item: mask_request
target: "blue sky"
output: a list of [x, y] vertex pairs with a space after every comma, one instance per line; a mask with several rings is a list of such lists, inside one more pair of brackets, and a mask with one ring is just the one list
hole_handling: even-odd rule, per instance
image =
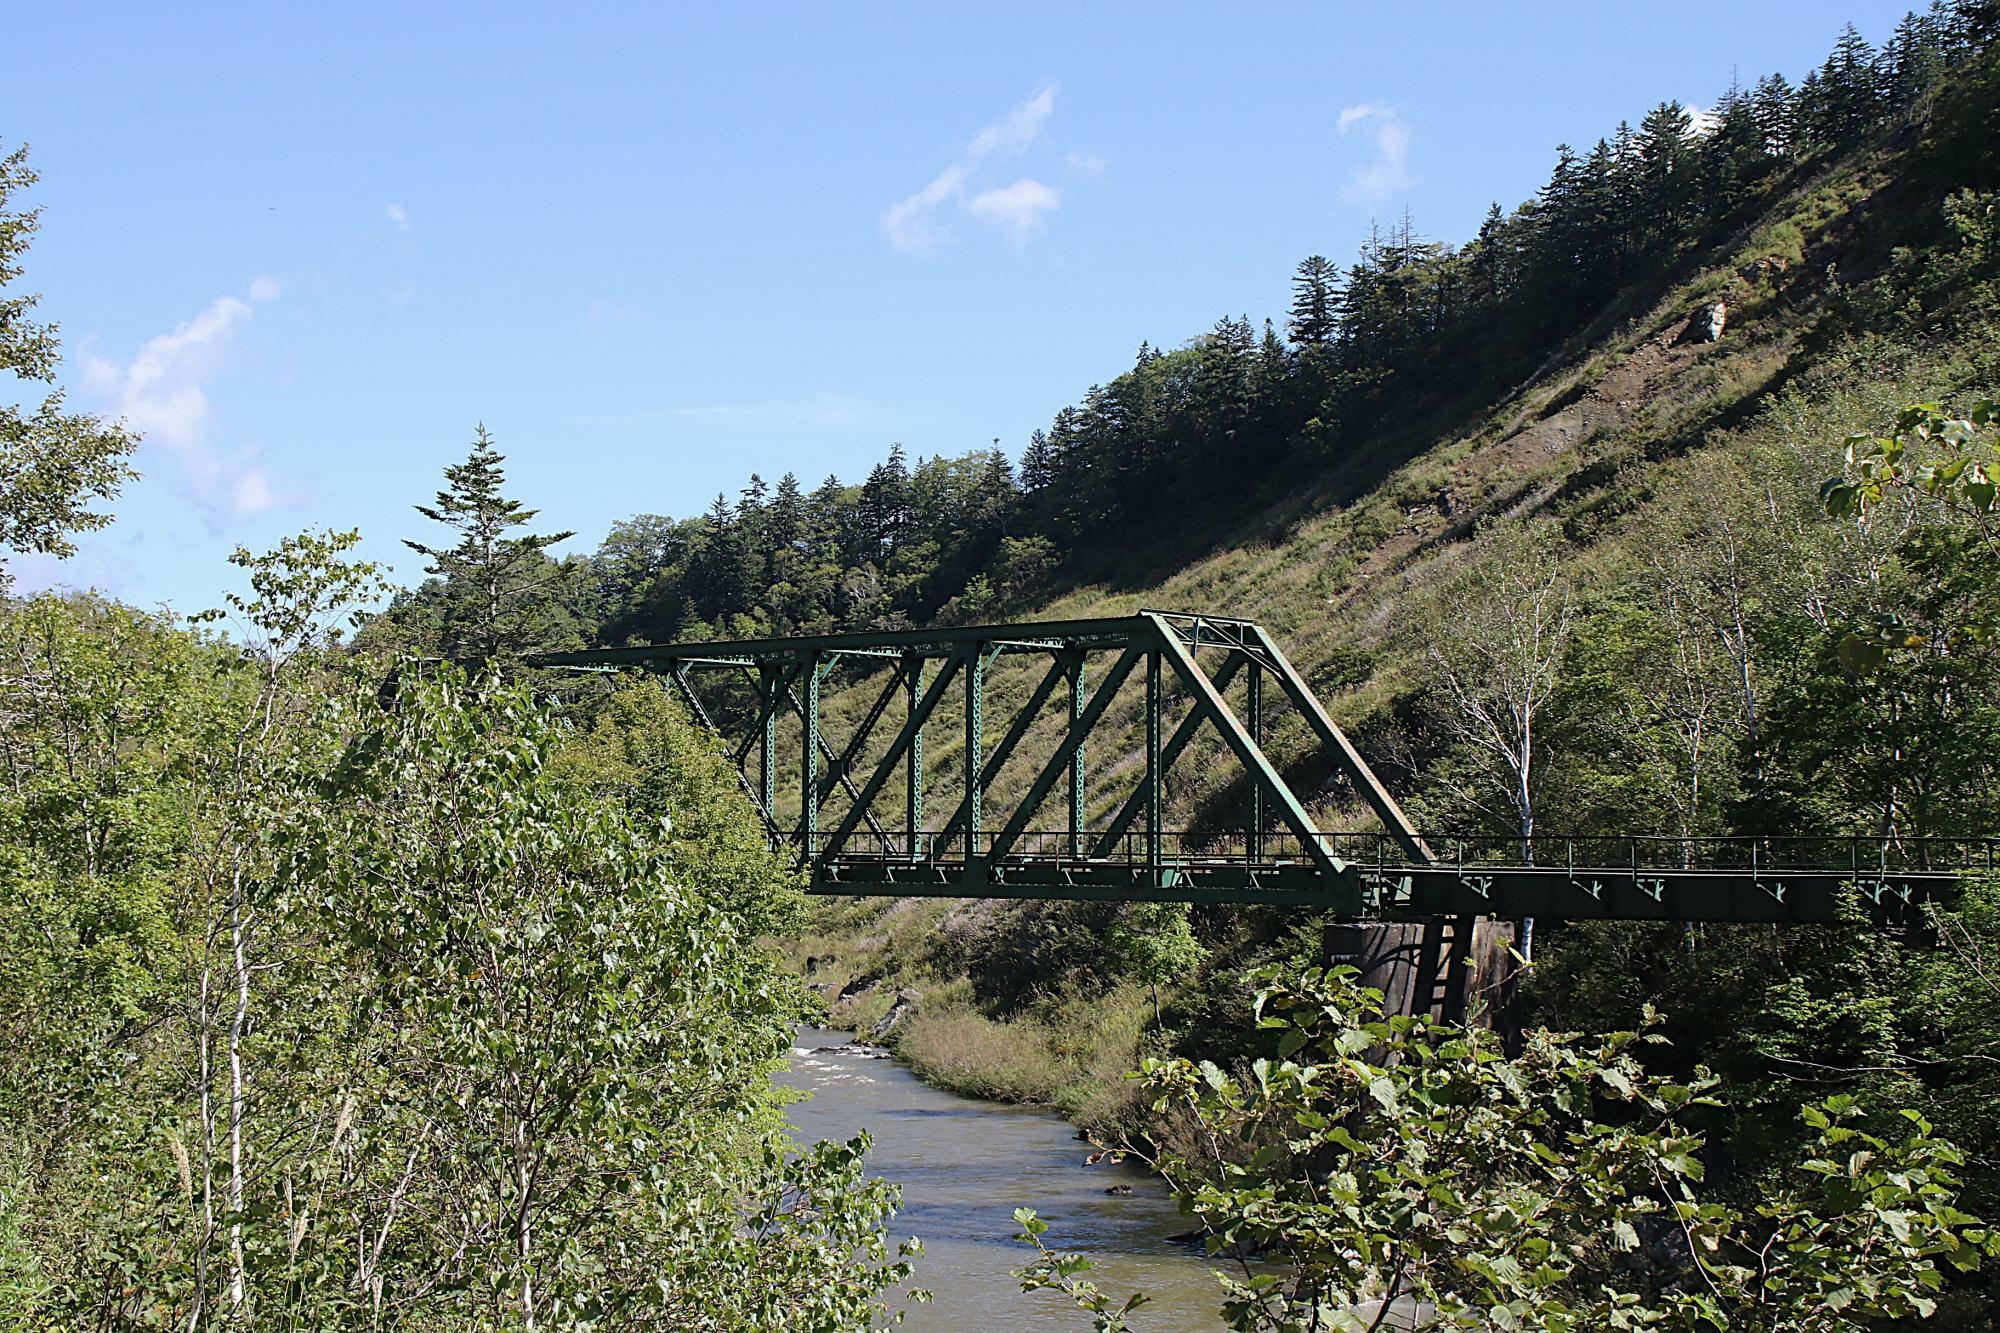
[[749, 475], [857, 476], [898, 440], [917, 455], [1021, 442], [1090, 384], [1123, 370], [1141, 339], [1177, 345], [1228, 313], [1282, 316], [1291, 266], [1310, 252], [1348, 260], [1371, 222], [1410, 209], [1424, 234], [1462, 241], [1495, 199], [1511, 207], [1545, 180], [1558, 141], [1585, 145], [1663, 98], [1708, 105], [1731, 79], [1816, 66], [1846, 18], [1879, 43], [1907, 5], [1679, 1], [1671, 5], [1560, 4], [943, 6], [22, 6], [6, 18], [0, 143], [31, 142], [45, 217], [26, 280], [64, 330], [71, 401], [145, 428], [138, 481], [72, 562], [16, 561], [24, 585], [97, 586], [142, 604], [201, 610], [232, 582], [226, 554], [311, 526], [357, 526], [402, 582], [422, 575], [397, 538], [429, 535], [410, 505], [429, 498], [482, 419], [508, 455], [513, 490], [587, 551], [622, 516], [697, 513]]

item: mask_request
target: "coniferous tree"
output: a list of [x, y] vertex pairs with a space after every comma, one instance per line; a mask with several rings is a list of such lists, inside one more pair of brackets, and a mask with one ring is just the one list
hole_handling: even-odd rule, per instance
[[547, 593], [560, 570], [546, 552], [575, 533], [510, 535], [531, 523], [539, 512], [503, 495], [505, 456], [497, 452], [488, 430], [480, 423], [467, 461], [445, 468], [446, 488], [438, 493], [434, 504], [414, 506], [421, 515], [459, 534], [456, 544], [446, 547], [406, 540], [404, 544], [430, 560], [425, 571], [443, 580], [442, 650], [447, 656], [484, 662], [513, 657], [549, 646], [564, 617]]
[[880, 562], [892, 554], [901, 544], [908, 526], [909, 508], [909, 474], [902, 444], [894, 443], [887, 459], [873, 469], [862, 488], [860, 510], [862, 557]]
[[1054, 484], [1059, 474], [1060, 464], [1048, 434], [1038, 427], [1031, 434], [1023, 452], [1020, 473], [1022, 491], [1031, 496], [1038, 495]]
[[1679, 101], [1669, 101], [1658, 106], [1642, 120], [1636, 142], [1641, 206], [1648, 223], [1646, 238], [1648, 249], [1669, 243], [1681, 235], [1695, 196], [1694, 148], [1691, 117]]
[[1339, 268], [1321, 255], [1313, 255], [1300, 262], [1293, 277], [1293, 293], [1288, 330], [1292, 343], [1303, 349], [1324, 349], [1332, 343], [1336, 331], [1339, 276]]
[[1795, 150], [1797, 130], [1797, 97], [1789, 82], [1782, 74], [1774, 73], [1759, 80], [1752, 94], [1752, 115], [1760, 132], [1763, 150], [1773, 158], [1784, 160], [1792, 157]]
[[805, 498], [796, 474], [788, 471], [781, 478], [774, 492], [767, 514], [767, 535], [773, 550], [795, 554], [805, 534], [807, 516]]
[[1726, 217], [1744, 202], [1751, 184], [1761, 175], [1766, 157], [1751, 98], [1733, 81], [1715, 109], [1715, 124], [1700, 145], [1702, 206], [1711, 218]]

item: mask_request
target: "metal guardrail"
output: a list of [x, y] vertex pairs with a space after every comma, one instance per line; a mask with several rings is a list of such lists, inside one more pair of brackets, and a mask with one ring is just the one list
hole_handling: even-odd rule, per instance
[[1931, 905], [1951, 901], [1964, 874], [1992, 872], [2000, 860], [2000, 840], [1979, 838], [1564, 836], [1539, 835], [1524, 849], [1519, 838], [1479, 835], [1433, 841], [1431, 860], [1412, 860], [1391, 835], [1378, 832], [1321, 832], [1310, 850], [1293, 834], [1194, 831], [1124, 832], [1112, 837], [1068, 830], [982, 831], [975, 833], [868, 834], [816, 841], [811, 891], [828, 894], [1167, 900], [1316, 907], [1349, 918], [1468, 916], [1799, 924], [1838, 921], [1850, 900], [1883, 925], [1921, 925]]
[[[1521, 838], [1501, 834], [1429, 839], [1434, 856], [1427, 868], [1531, 869], [1552, 872], [1580, 870], [1804, 872], [1845, 873], [1855, 876], [1988, 872], [2000, 867], [2000, 839], [1965, 837], [1884, 838], [1856, 835], [1684, 838], [1661, 835], [1535, 835], [1524, 848]], [[1226, 865], [1274, 868], [1311, 860], [1303, 840], [1286, 830], [1253, 835], [1240, 831], [1162, 830], [1159, 860], [1168, 865]], [[1144, 830], [1120, 832], [1106, 850], [1098, 833], [1027, 829], [1013, 836], [1003, 862], [1078, 862], [1122, 867], [1152, 864], [1151, 838]], [[845, 838], [837, 859], [844, 861], [886, 860], [958, 862], [989, 857], [1002, 830], [981, 830], [975, 833], [926, 831], [915, 835], [856, 831]], [[1416, 866], [1387, 832], [1333, 832], [1319, 834], [1321, 848], [1349, 866], [1382, 872]], [[815, 837], [811, 856], [817, 860], [835, 840], [824, 833]]]

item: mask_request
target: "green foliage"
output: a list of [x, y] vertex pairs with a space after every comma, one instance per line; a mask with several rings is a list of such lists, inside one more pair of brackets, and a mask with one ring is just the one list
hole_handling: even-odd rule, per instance
[[[1951, 416], [1936, 403], [1918, 403], [1902, 410], [1888, 435], [1855, 434], [1846, 441], [1846, 473], [1821, 485], [1820, 499], [1829, 516], [1860, 520], [1887, 504], [1900, 502], [1904, 508], [1934, 507], [1975, 541], [1974, 552], [1954, 551], [1935, 543], [1914, 553], [1934, 565], [1973, 553], [1988, 561], [2000, 554], [2000, 512], [1996, 512], [1996, 469], [2000, 469], [2000, 405], [1982, 399], [1962, 417]], [[1898, 648], [1923, 649], [1939, 637], [1924, 625], [1910, 623], [1900, 607], [1877, 611], [1865, 624], [1850, 631], [1839, 645], [1842, 663], [1855, 672], [1877, 671]], [[1991, 643], [2000, 631], [2000, 606], [1994, 606], [1987, 578], [1953, 578], [1954, 571], [1934, 568], [1931, 586], [1953, 586], [1951, 636], [1981, 644]]]
[[728, 904], [748, 934], [782, 935], [796, 925], [800, 906], [799, 875], [788, 856], [772, 850], [763, 823], [741, 793], [740, 779], [716, 734], [694, 724], [660, 680], [648, 677], [623, 686], [598, 704], [588, 729], [568, 738], [551, 761], [565, 777], [587, 787], [593, 795], [661, 828], [677, 880]]
[[1049, 1225], [1030, 1208], [1017, 1208], [1013, 1216], [1022, 1229], [1014, 1239], [1032, 1244], [1038, 1252], [1038, 1260], [1020, 1273], [1025, 1291], [1056, 1290], [1068, 1297], [1078, 1308], [1091, 1315], [1094, 1333], [1127, 1333], [1131, 1326], [1128, 1316], [1149, 1301], [1143, 1293], [1133, 1293], [1118, 1303], [1083, 1275], [1095, 1266], [1092, 1260], [1080, 1253], [1060, 1253], [1049, 1250], [1043, 1240]]
[[[1200, 1221], [1212, 1255], [1255, 1256], [1225, 1281], [1224, 1317], [1233, 1329], [1380, 1328], [1387, 1319], [1469, 1329], [1707, 1329], [1860, 1330], [1872, 1319], [1930, 1315], [1949, 1272], [1970, 1271], [2000, 1247], [1992, 1232], [1958, 1208], [1960, 1153], [1913, 1112], [1891, 1133], [1869, 1132], [1852, 1097], [1834, 1096], [1801, 1109], [1813, 1142], [1781, 1185], [1755, 1206], [1740, 1206], [1707, 1184], [1702, 1119], [1721, 1103], [1716, 1079], [1699, 1068], [1682, 1080], [1653, 1073], [1641, 1056], [1659, 1039], [1652, 1015], [1640, 1029], [1586, 1038], [1535, 1032], [1511, 1058], [1495, 1033], [1411, 1018], [1380, 1021], [1381, 994], [1355, 985], [1352, 969], [1334, 968], [1289, 981], [1265, 972], [1257, 1020], [1280, 1034], [1278, 1059], [1256, 1061], [1241, 1078], [1184, 1060], [1149, 1060], [1141, 1072], [1157, 1106], [1191, 1118], [1190, 1149], [1155, 1158], [1185, 1210]], [[1111, 1328], [1123, 1328], [1123, 1313], [1080, 1277], [1079, 1259], [1040, 1248], [1039, 1231], [1022, 1219], [1039, 1252], [1023, 1284], [1062, 1290]]]
[[1172, 903], [1139, 903], [1128, 905], [1112, 929], [1106, 944], [1112, 967], [1150, 986], [1156, 1028], [1162, 1021], [1160, 992], [1163, 985], [1191, 977], [1207, 956], [1207, 950], [1194, 938], [1188, 905]]
[[735, 1202], [767, 1184], [780, 1194], [757, 1214], [762, 1245], [731, 1263], [746, 1310], [782, 1311], [781, 1292], [816, 1291], [789, 1319], [811, 1326], [848, 1319], [909, 1273], [898, 1263], [848, 1272], [850, 1252], [883, 1261], [878, 1229], [895, 1196], [859, 1176], [859, 1151], [817, 1153], [789, 1169], [769, 1148], [775, 1098], [764, 1077], [805, 1008], [721, 897], [676, 874], [693, 858], [620, 808], [551, 777], [557, 733], [519, 690], [484, 694], [448, 671], [409, 681], [394, 710], [354, 739], [328, 804], [301, 839], [287, 875], [317, 894], [357, 955], [375, 960], [367, 1004], [400, 1020], [383, 1038], [391, 1081], [368, 1092], [383, 1107], [366, 1154], [414, 1163], [397, 1201], [378, 1193], [388, 1236], [379, 1275], [390, 1291], [457, 1288], [439, 1309], [529, 1323], [542, 1310], [621, 1325], [693, 1326], [716, 1296], [707, 1256], [741, 1251]]
[[95, 416], [65, 411], [62, 391], [54, 387], [61, 349], [53, 327], [33, 319], [38, 296], [10, 289], [24, 274], [23, 257], [40, 223], [39, 210], [20, 208], [16, 197], [34, 184], [38, 174], [29, 166], [25, 145], [0, 156], [0, 375], [26, 386], [47, 386], [38, 403], [18, 404], [10, 393], [0, 398], [0, 548], [65, 556], [73, 553], [72, 534], [102, 528], [110, 518], [90, 506], [114, 497], [134, 474], [125, 461], [138, 441], [120, 425], [107, 424]]
[[365, 662], [337, 650], [340, 629], [377, 588], [373, 569], [349, 560], [352, 533], [291, 538], [268, 555], [237, 554], [250, 587], [229, 600], [236, 645], [88, 598], [0, 604], [0, 762], [0, 1029], [12, 1056], [0, 1069], [0, 1323], [8, 1326], [834, 1328], [875, 1322], [917, 1251], [883, 1238], [897, 1196], [862, 1170], [866, 1141], [793, 1150], [768, 1073], [808, 1006], [753, 934], [787, 917], [790, 879], [765, 850], [723, 761], [656, 692], [628, 691], [587, 736], [571, 734], [524, 691], [472, 683], [453, 669], [407, 665], [386, 707]]

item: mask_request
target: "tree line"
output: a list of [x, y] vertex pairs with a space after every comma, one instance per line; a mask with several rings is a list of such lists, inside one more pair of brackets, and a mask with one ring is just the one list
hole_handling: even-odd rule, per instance
[[[1057, 580], [1104, 571], [1122, 550], [1203, 539], [1287, 489], [1325, 475], [1346, 475], [1357, 493], [1397, 459], [1382, 450], [1407, 423], [1454, 402], [1483, 401], [1528, 377], [1617, 303], [1660, 289], [1681, 260], [1749, 221], [1779, 193], [1884, 127], [1928, 117], [1942, 92], [2000, 30], [1991, 0], [1940, 0], [1905, 17], [1879, 49], [1848, 24], [1823, 63], [1794, 84], [1781, 73], [1730, 88], [1702, 115], [1669, 100], [1581, 151], [1561, 144], [1549, 182], [1509, 213], [1495, 204], [1474, 237], [1460, 246], [1424, 237], [1408, 215], [1375, 230], [1346, 267], [1315, 254], [1297, 264], [1285, 324], [1231, 315], [1179, 348], [1142, 344], [1131, 368], [1090, 389], [1023, 444], [1017, 467], [997, 442], [961, 455], [914, 458], [899, 444], [858, 483], [752, 476], [735, 497], [718, 495], [706, 513], [679, 519], [647, 514], [617, 523], [591, 556], [563, 559], [541, 573], [544, 625], [533, 647], [896, 628], [997, 618], [1031, 605]], [[432, 638], [451, 639], [441, 583], [408, 594], [393, 613]]]

